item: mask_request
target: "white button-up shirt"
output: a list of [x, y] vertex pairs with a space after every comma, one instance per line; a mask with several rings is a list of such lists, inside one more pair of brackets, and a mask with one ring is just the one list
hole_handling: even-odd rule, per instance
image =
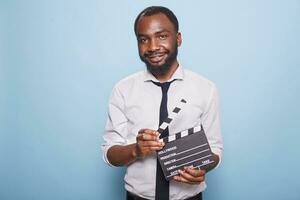
[[[161, 88], [152, 83], [151, 81], [159, 82], [153, 75], [146, 70], [134, 74], [118, 82], [114, 88], [109, 101], [108, 117], [103, 138], [104, 142], [102, 146], [104, 161], [110, 165], [107, 156], [107, 152], [110, 147], [114, 145], [127, 145], [136, 142], [136, 137], [140, 129], [147, 128], [157, 130], [159, 125], [159, 118], [160, 106], [162, 95]], [[188, 102], [180, 113], [174, 118], [169, 127], [169, 136], [179, 132], [202, 124], [204, 129], [212, 151], [221, 157], [223, 145], [220, 128], [220, 112], [219, 99], [216, 87], [212, 82], [201, 76], [193, 72], [179, 66], [169, 81], [176, 79], [170, 86], [168, 93], [168, 112], [170, 113], [182, 98]], [[155, 154], [136, 161], [128, 166], [125, 176], [125, 189], [130, 192], [147, 199], [155, 199], [156, 165], [157, 160]], [[170, 183], [170, 199], [174, 200], [184, 199], [197, 194], [205, 190], [206, 186], [205, 181], [198, 185], [193, 185], [177, 182], [172, 180]]]

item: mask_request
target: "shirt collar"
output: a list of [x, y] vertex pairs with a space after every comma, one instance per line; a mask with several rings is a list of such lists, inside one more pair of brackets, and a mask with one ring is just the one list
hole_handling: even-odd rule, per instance
[[[176, 79], [177, 80], [182, 80], [184, 79], [184, 75], [183, 68], [179, 63], [179, 65], [175, 72], [172, 76], [167, 82], [169, 82]], [[146, 68], [144, 71], [144, 81], [146, 82], [150, 81], [159, 82], [159, 80], [157, 80]]]

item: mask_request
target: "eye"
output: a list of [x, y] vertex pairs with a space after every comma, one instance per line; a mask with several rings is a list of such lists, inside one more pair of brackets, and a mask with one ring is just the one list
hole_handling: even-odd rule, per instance
[[147, 43], [148, 39], [147, 41], [147, 38], [140, 38], [138, 39], [139, 43]]
[[159, 38], [162, 40], [163, 40], [167, 39], [168, 35], [164, 34], [160, 35], [159, 34]]

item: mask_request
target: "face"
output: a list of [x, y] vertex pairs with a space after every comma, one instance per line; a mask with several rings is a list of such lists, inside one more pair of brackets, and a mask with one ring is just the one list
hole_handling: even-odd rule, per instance
[[157, 14], [150, 16], [145, 16], [141, 17], [137, 24], [137, 37], [138, 43], [139, 55], [142, 61], [146, 64], [147, 68], [152, 74], [157, 75], [162, 75], [166, 73], [172, 66], [177, 65], [177, 54], [178, 48], [181, 44], [181, 35], [175, 31], [174, 25], [172, 23], [164, 14]]

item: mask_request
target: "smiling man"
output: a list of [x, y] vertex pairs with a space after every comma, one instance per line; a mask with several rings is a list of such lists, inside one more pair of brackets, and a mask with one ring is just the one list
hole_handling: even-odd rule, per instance
[[135, 32], [137, 37], [139, 50], [139, 54], [142, 61], [146, 63], [147, 68], [153, 75], [159, 79], [167, 79], [160, 81], [165, 81], [173, 74], [176, 69], [178, 65], [177, 58], [178, 48], [181, 44], [181, 35], [178, 31], [178, 26], [173, 24], [166, 15], [162, 13], [157, 14], [146, 17], [141, 15], [136, 21], [135, 26]]
[[[164, 147], [164, 143], [159, 141], [160, 138], [200, 125], [204, 128], [209, 143], [214, 154], [214, 164], [210, 170], [217, 166], [220, 160], [223, 147], [220, 128], [220, 122], [219, 99], [216, 87], [211, 81], [183, 67], [177, 60], [178, 47], [180, 47], [182, 40], [177, 19], [173, 12], [167, 8], [159, 6], [153, 6], [147, 8], [140, 13], [135, 20], [134, 29], [137, 39], [140, 59], [146, 64], [147, 69], [136, 73], [118, 82], [114, 88], [109, 103], [108, 118], [103, 138], [104, 142], [102, 146], [104, 160], [111, 166], [127, 166], [127, 170], [124, 178], [125, 182], [126, 195], [128, 200], [151, 199], [165, 200], [170, 199], [175, 200], [190, 199], [188, 200], [202, 199], [202, 192], [207, 188], [204, 180], [207, 171], [191, 168], [187, 166], [179, 171], [179, 175], [175, 176], [173, 180], [166, 182], [161, 168], [157, 161], [156, 152]], [[161, 135], [156, 131], [161, 123], [167, 118], [168, 114], [182, 98], [186, 99], [189, 103], [173, 121], [170, 125]]]

